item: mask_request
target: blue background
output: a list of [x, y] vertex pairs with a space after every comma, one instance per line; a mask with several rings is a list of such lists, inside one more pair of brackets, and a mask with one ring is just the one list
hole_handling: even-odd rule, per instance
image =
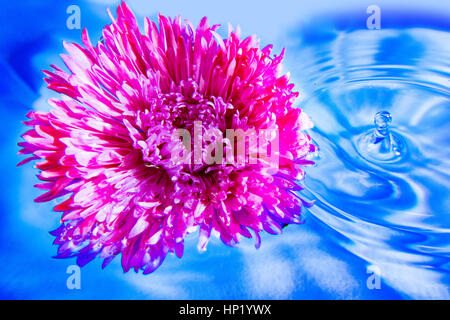
[[[306, 224], [286, 228], [282, 236], [263, 235], [261, 248], [255, 251], [252, 241], [245, 241], [237, 248], [230, 248], [213, 238], [206, 252], [200, 254], [196, 248], [196, 233], [188, 237], [184, 256], [181, 260], [170, 254], [156, 273], [145, 276], [131, 272], [124, 274], [118, 258], [103, 271], [100, 260], [95, 260], [81, 269], [81, 290], [68, 290], [66, 268], [75, 263], [74, 259], [64, 260], [52, 259], [57, 249], [52, 245], [53, 237], [47, 232], [58, 227], [59, 215], [51, 211], [53, 204], [35, 204], [32, 200], [40, 194], [32, 187], [37, 181], [37, 171], [30, 164], [16, 169], [16, 165], [22, 158], [17, 156], [19, 136], [26, 130], [21, 123], [30, 109], [47, 109], [46, 100], [55, 94], [45, 88], [40, 70], [48, 68], [50, 64], [63, 65], [58, 55], [64, 52], [62, 40], [80, 43], [81, 30], [70, 30], [66, 27], [67, 7], [73, 3], [81, 8], [81, 27], [88, 28], [92, 42], [98, 40], [103, 26], [110, 23], [106, 10], [108, 6], [115, 16], [116, 1], [98, 0], [92, 1], [3, 1], [0, 16], [0, 115], [2, 121], [0, 128], [0, 172], [0, 298], [7, 299], [376, 299], [429, 298], [420, 294], [412, 279], [386, 283], [382, 278], [381, 290], [369, 290], [365, 283], [371, 274], [367, 272], [368, 263], [340, 246], [335, 237], [328, 237], [333, 231], [306, 211]], [[142, 25], [144, 15], [154, 20], [158, 12], [172, 16], [179, 14], [197, 24], [202, 16], [208, 16], [211, 22], [222, 24], [224, 32], [228, 23], [241, 26], [244, 35], [258, 34], [263, 45], [273, 43], [276, 52], [296, 44], [298, 32], [319, 19], [325, 24], [329, 22], [341, 27], [365, 28], [366, 9], [373, 1], [325, 1], [254, 1], [139, 1], [127, 1]], [[411, 1], [376, 1], [382, 9], [382, 23], [412, 25], [433, 23], [442, 28], [448, 28], [446, 19], [430, 19], [432, 12], [448, 18], [450, 10], [446, 1]], [[294, 52], [287, 51], [285, 71], [297, 63]], [[448, 298], [448, 284], [438, 282], [447, 290], [436, 295], [442, 298]]]

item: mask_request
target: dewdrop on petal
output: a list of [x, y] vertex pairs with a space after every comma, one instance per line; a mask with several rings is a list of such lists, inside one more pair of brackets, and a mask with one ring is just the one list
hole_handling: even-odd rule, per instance
[[[292, 106], [298, 95], [288, 77], [280, 74], [283, 55], [270, 56], [272, 45], [261, 49], [254, 37], [240, 38], [240, 32], [230, 29], [227, 39], [223, 39], [216, 33], [218, 25], [210, 26], [204, 17], [196, 29], [190, 22], [159, 16], [159, 26], [146, 18], [144, 35], [139, 31], [135, 16], [123, 2], [117, 9], [117, 19], [104, 28], [102, 40], [93, 47], [85, 29], [82, 34], [82, 45], [63, 43], [69, 55], [61, 55], [69, 73], [52, 65], [54, 71], [44, 71], [49, 88], [61, 94], [63, 98], [50, 100], [51, 112], [31, 111], [25, 124], [32, 128], [23, 135], [20, 154], [32, 155], [18, 165], [37, 159], [38, 177], [43, 182], [35, 186], [47, 191], [35, 200], [43, 202], [66, 196], [66, 200], [54, 207], [54, 211], [62, 213], [61, 226], [52, 232], [59, 247], [56, 258], [77, 257], [77, 264], [82, 266], [97, 257], [104, 259], [103, 268], [120, 253], [123, 270], [142, 270], [146, 274], [157, 270], [169, 252], [182, 256], [185, 235], [199, 230], [198, 248], [205, 249], [212, 232], [219, 234], [222, 241], [231, 246], [239, 243], [241, 237], [254, 238], [259, 248], [261, 231], [279, 235], [286, 224], [301, 223], [301, 209], [306, 204], [296, 193], [300, 188], [296, 182], [304, 178], [303, 166], [313, 164], [306, 157], [317, 149], [304, 131], [313, 124], [302, 110]], [[175, 133], [181, 128], [192, 134], [196, 123], [201, 123], [201, 132], [225, 133], [227, 129], [277, 132], [279, 139], [277, 167], [275, 171], [271, 162], [258, 159], [257, 163], [235, 163], [228, 161], [210, 164], [175, 161], [172, 154], [188, 150]], [[204, 137], [201, 147], [208, 147]], [[225, 148], [231, 150], [229, 141]], [[193, 147], [190, 156], [197, 151]]]

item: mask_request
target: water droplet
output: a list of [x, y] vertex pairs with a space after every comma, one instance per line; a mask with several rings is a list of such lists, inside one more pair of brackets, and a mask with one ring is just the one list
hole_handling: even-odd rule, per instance
[[381, 136], [386, 137], [389, 133], [389, 127], [392, 121], [392, 118], [390, 113], [386, 111], [381, 111], [376, 114], [374, 118], [374, 123], [376, 127], [376, 133], [380, 135]]
[[393, 120], [391, 114], [386, 111], [379, 111], [374, 117], [374, 122], [375, 128], [365, 133], [359, 138], [358, 147], [360, 154], [367, 159], [379, 162], [387, 161], [390, 162], [400, 160], [405, 150], [405, 144], [401, 136], [396, 133], [392, 132], [390, 126]]

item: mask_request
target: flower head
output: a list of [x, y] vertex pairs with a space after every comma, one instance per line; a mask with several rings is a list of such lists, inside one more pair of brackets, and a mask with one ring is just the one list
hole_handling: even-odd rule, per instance
[[[289, 76], [280, 74], [283, 55], [271, 57], [271, 46], [260, 49], [255, 37], [240, 39], [240, 31], [230, 29], [226, 40], [217, 33], [218, 25], [210, 26], [205, 17], [196, 28], [189, 22], [159, 16], [159, 27], [146, 18], [144, 35], [139, 31], [136, 19], [126, 4], [122, 3], [112, 24], [104, 27], [102, 40], [93, 47], [85, 29], [82, 34], [83, 45], [63, 43], [69, 55], [61, 55], [69, 71], [52, 66], [54, 71], [44, 71], [49, 88], [64, 95], [61, 99], [50, 99], [51, 112], [31, 111], [26, 125], [33, 127], [24, 134], [20, 154], [32, 154], [20, 164], [36, 159], [41, 183], [35, 186], [48, 191], [35, 200], [40, 203], [65, 196], [65, 200], [53, 208], [62, 213], [61, 226], [52, 233], [59, 248], [57, 258], [77, 256], [77, 263], [82, 266], [98, 256], [104, 260], [103, 267], [121, 253], [124, 272], [131, 268], [149, 273], [157, 269], [169, 252], [182, 256], [185, 236], [199, 229], [199, 249], [205, 249], [212, 230], [228, 245], [237, 244], [242, 236], [256, 239], [256, 247], [260, 244], [260, 232], [281, 233], [283, 225], [301, 222], [301, 209], [306, 203], [295, 193], [301, 188], [296, 182], [304, 177], [303, 166], [313, 163], [306, 158], [315, 148], [307, 134], [302, 131], [311, 127], [311, 121], [300, 108], [294, 108], [293, 103], [298, 95], [289, 82]], [[256, 149], [246, 138], [251, 139], [250, 131], [270, 133], [258, 136]], [[252, 157], [270, 146], [275, 146], [270, 157]], [[180, 139], [179, 130], [183, 131], [195, 141]], [[244, 152], [238, 150], [239, 141], [243, 142]], [[230, 138], [227, 134], [230, 129], [235, 135]]]

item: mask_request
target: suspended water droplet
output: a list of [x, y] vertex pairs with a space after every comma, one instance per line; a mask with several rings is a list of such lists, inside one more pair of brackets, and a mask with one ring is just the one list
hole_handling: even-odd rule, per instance
[[399, 160], [405, 150], [405, 144], [401, 136], [392, 132], [390, 126], [392, 122], [392, 117], [390, 113], [386, 111], [379, 111], [374, 117], [374, 122], [375, 128], [363, 134], [359, 139], [358, 148], [362, 155], [369, 160], [382, 161], [388, 161], [390, 162]]
[[386, 111], [381, 111], [376, 114], [374, 118], [374, 123], [376, 127], [376, 133], [381, 136], [384, 137], [388, 136], [389, 132], [389, 127], [392, 121], [392, 118], [390, 113]]

